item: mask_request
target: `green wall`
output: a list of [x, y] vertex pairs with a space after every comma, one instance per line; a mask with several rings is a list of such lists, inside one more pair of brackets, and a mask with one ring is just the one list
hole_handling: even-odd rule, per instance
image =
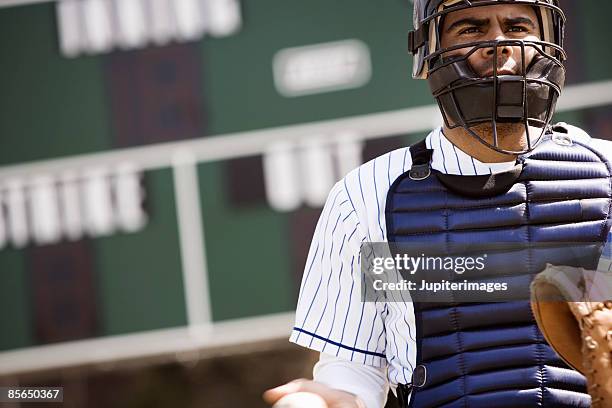
[[[243, 26], [238, 34], [222, 39], [206, 38], [198, 43], [202, 72], [202, 91], [208, 135], [213, 135], [392, 110], [432, 103], [426, 83], [410, 79], [411, 59], [406, 53], [406, 36], [412, 16], [408, 1], [336, 0], [264, 0], [255, 2], [242, 0]], [[0, 9], [0, 166], [17, 163], [110, 150], [113, 141], [108, 94], [104, 78], [105, 55], [66, 59], [59, 54], [54, 4], [41, 4]], [[244, 208], [229, 205], [224, 183], [223, 163], [205, 163], [198, 166], [214, 319], [219, 320], [292, 310], [293, 302], [289, 233], [289, 217], [260, 204]], [[185, 325], [186, 319], [171, 170], [146, 172], [147, 206], [151, 218], [144, 231], [93, 240], [100, 336]], [[284, 98], [274, 90], [271, 59], [279, 49], [351, 38], [359, 39], [369, 46], [373, 64], [373, 79], [363, 88], [295, 98]], [[0, 251], [0, 351], [35, 344], [25, 251], [8, 248]], [[580, 49], [583, 54], [585, 81], [611, 78], [609, 45], [605, 45], [610, 32], [607, 16], [612, 15], [612, 4], [601, 0], [580, 2], [580, 13], [569, 18], [580, 24]], [[583, 124], [582, 113], [561, 114], [559, 118]]]

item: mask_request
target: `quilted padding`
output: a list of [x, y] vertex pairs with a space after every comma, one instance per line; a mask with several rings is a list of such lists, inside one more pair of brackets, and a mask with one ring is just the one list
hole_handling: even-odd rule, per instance
[[[506, 242], [533, 244], [548, 242], [583, 242], [604, 243], [610, 228], [610, 211], [612, 192], [610, 180], [610, 164], [602, 153], [585, 144], [575, 142], [571, 147], [555, 144], [550, 135], [532, 152], [518, 159], [524, 165], [520, 177], [506, 193], [486, 198], [470, 198], [449, 190], [433, 174], [425, 180], [413, 181], [405, 173], [392, 186], [388, 194], [386, 212], [388, 242], [429, 243]], [[427, 381], [423, 387], [413, 389], [409, 406], [419, 408], [446, 407], [590, 407], [584, 376], [566, 366], [545, 341], [536, 324], [527, 300], [498, 303], [415, 303], [417, 331], [417, 364], [427, 366]], [[529, 248], [510, 262], [512, 271], [524, 271], [526, 276], [545, 265], [538, 262], [546, 255], [562, 262], [565, 253], [544, 248]], [[501, 276], [510, 268], [508, 259], [497, 260]]]

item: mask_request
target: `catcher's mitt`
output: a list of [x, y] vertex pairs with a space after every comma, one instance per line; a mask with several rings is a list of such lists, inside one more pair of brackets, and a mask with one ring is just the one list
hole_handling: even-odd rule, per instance
[[531, 306], [538, 325], [547, 341], [568, 364], [584, 374], [587, 378], [589, 394], [592, 398], [592, 406], [600, 408], [612, 408], [612, 286], [609, 275], [594, 271], [588, 271], [578, 268], [548, 265], [546, 269], [535, 277], [531, 285]]

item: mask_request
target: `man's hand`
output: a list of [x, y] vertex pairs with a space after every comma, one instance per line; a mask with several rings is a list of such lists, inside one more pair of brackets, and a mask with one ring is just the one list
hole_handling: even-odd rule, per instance
[[606, 272], [592, 271], [573, 267], [548, 265], [546, 269], [535, 277], [531, 285], [532, 307], [537, 323], [550, 345], [567, 361], [586, 376], [589, 387], [588, 391], [592, 398], [592, 406], [599, 408], [612, 408], [612, 331], [612, 276]]
[[[313, 399], [316, 401], [316, 397], [307, 395], [307, 393], [315, 394], [322, 398], [324, 403], [321, 408], [366, 408], [364, 403], [356, 396], [347, 392], [334, 389], [322, 384], [310, 380], [300, 379], [266, 391], [263, 395], [264, 399], [268, 404], [284, 408], [286, 403], [287, 408], [314, 408]], [[305, 393], [299, 396], [304, 398], [288, 397], [297, 393]], [[301, 404], [300, 399], [304, 400], [304, 404]]]

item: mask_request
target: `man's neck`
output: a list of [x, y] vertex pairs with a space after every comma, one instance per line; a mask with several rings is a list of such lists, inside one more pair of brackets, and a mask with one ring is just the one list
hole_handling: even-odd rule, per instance
[[[461, 127], [450, 129], [444, 125], [443, 133], [448, 140], [461, 150], [472, 157], [484, 163], [495, 163], [510, 162], [516, 160], [517, 155], [504, 154], [490, 148], [474, 138], [468, 131]], [[514, 127], [506, 126], [502, 129], [498, 129], [499, 134], [498, 139], [500, 148], [508, 150], [519, 151], [524, 150], [526, 143], [526, 136], [523, 125]], [[491, 132], [483, 129], [474, 129], [475, 133], [484, 138], [488, 143], [493, 144], [493, 138]]]

